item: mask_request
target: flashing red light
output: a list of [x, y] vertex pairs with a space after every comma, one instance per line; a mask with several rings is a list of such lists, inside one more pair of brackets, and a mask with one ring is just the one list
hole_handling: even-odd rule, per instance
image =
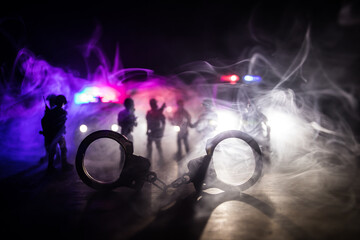
[[224, 81], [231, 82], [229, 83], [234, 84], [240, 79], [239, 76], [238, 76], [234, 74], [232, 75], [225, 75], [221, 76], [221, 80]]

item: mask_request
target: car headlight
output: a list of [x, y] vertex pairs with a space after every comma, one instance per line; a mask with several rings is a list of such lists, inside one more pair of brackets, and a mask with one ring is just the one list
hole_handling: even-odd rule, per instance
[[85, 124], [82, 124], [79, 128], [80, 132], [84, 133], [87, 132], [88, 128]]
[[218, 125], [217, 121], [213, 120], [210, 120], [209, 123], [211, 126], [217, 126]]
[[178, 126], [174, 126], [174, 131], [176, 132], [180, 132], [180, 127]]
[[111, 129], [113, 131], [117, 132], [119, 130], [119, 126], [116, 124], [112, 124]]

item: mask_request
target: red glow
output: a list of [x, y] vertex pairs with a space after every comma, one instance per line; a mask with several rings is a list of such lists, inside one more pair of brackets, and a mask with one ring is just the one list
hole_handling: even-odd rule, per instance
[[231, 83], [231, 84], [235, 84], [239, 79], [239, 76], [238, 76], [234, 74], [232, 75], [225, 75], [221, 76], [221, 80], [223, 81], [227, 81]]
[[173, 108], [171, 106], [167, 106], [169, 107], [166, 107], [166, 111], [170, 113], [171, 113], [173, 112]]

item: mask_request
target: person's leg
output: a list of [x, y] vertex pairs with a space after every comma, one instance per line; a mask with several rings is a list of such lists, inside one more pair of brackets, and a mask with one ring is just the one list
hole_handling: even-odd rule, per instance
[[72, 168], [72, 166], [71, 164], [67, 162], [67, 150], [65, 138], [64, 136], [61, 136], [58, 142], [60, 147], [61, 153], [61, 158], [62, 168], [63, 170], [67, 170], [71, 168]]
[[56, 146], [55, 141], [54, 141], [50, 139], [46, 139], [46, 143], [47, 155], [48, 164], [47, 171], [49, 171], [50, 172], [55, 170], [54, 163], [54, 159], [56, 150]]
[[150, 161], [151, 160], [152, 154], [152, 138], [150, 137], [148, 137], [147, 142], [147, 157]]
[[126, 136], [128, 139], [128, 140], [134, 143], [133, 139], [133, 135], [130, 133]]
[[181, 157], [182, 153], [181, 142], [181, 138], [179, 134], [177, 136], [177, 156], [178, 158]]
[[46, 162], [48, 158], [48, 148], [47, 143], [45, 137], [44, 138], [44, 144], [45, 152], [45, 156], [41, 157], [39, 163], [42, 164]]
[[156, 146], [159, 154], [159, 161], [161, 162], [165, 161], [164, 160], [162, 149], [161, 142], [161, 138], [157, 138], [155, 141]]
[[188, 134], [186, 134], [183, 138], [184, 145], [185, 147], [186, 153], [189, 153], [190, 149], [188, 141]]

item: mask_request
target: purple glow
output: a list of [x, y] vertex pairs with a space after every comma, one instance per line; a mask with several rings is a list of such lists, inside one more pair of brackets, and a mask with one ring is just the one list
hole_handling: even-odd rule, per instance
[[[98, 124], [105, 129], [110, 128], [116, 121], [112, 119], [121, 108], [121, 105], [126, 97], [153, 89], [166, 89], [167, 79], [154, 75], [152, 70], [140, 68], [132, 68], [124, 69], [119, 58], [118, 48], [115, 56], [114, 65], [110, 68], [109, 62], [95, 43], [91, 41], [84, 55], [86, 62], [90, 54], [95, 52], [100, 64], [94, 69], [88, 69], [88, 74], [84, 78], [75, 71], [67, 70], [51, 65], [45, 60], [38, 57], [28, 49], [21, 49], [18, 53], [14, 65], [12, 79], [8, 79], [8, 85], [1, 89], [2, 99], [0, 117], [0, 121], [8, 123], [2, 125], [2, 136], [8, 140], [2, 143], [0, 155], [11, 156], [20, 160], [28, 156], [36, 156], [31, 159], [39, 159], [44, 153], [43, 136], [37, 133], [41, 130], [40, 121], [44, 113], [45, 106], [43, 98], [50, 94], [64, 94], [68, 101], [66, 108], [68, 112], [67, 129], [66, 137], [69, 153], [76, 151], [77, 147], [73, 134], [79, 130], [81, 119], [87, 119], [104, 111], [115, 111], [107, 113], [108, 119], [104, 119]], [[86, 111], [80, 108], [78, 103], [95, 102], [100, 98], [103, 104], [116, 103], [118, 108], [104, 110], [96, 107]], [[23, 76], [19, 92], [15, 93], [7, 90], [15, 80], [15, 71], [20, 71]], [[131, 79], [140, 73], [148, 80], [141, 83]], [[149, 106], [145, 98], [142, 106], [138, 106], [139, 111], [144, 111]], [[28, 139], [34, 139], [30, 143]], [[127, 80], [125, 85], [123, 80]], [[106, 125], [108, 120], [110, 125]]]

